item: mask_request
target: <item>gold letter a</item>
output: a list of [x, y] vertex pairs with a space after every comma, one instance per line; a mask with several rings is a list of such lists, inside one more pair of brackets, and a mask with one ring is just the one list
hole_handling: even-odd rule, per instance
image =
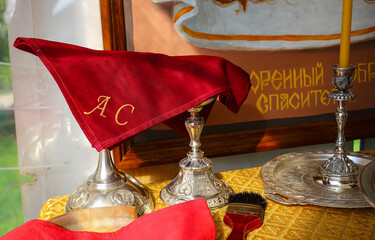
[[[101, 103], [94, 108], [94, 109], [89, 112], [84, 112], [84, 114], [90, 114], [96, 110], [96, 109], [100, 109], [101, 111], [100, 115], [103, 117], [107, 117], [102, 113], [104, 113], [106, 106], [110, 98], [111, 97], [105, 96], [99, 96], [98, 101], [99, 102]], [[105, 99], [100, 102], [101, 97], [102, 98], [106, 98]], [[103, 107], [100, 106], [104, 105], [103, 106]]]

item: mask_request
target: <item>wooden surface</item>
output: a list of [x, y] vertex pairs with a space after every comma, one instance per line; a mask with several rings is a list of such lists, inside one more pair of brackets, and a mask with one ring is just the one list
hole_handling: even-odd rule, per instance
[[104, 50], [126, 50], [125, 24], [124, 20], [123, 5], [123, 0], [100, 0], [101, 19], [102, 25], [103, 44]]
[[152, 183], [165, 181], [174, 179], [178, 174], [180, 170], [179, 164], [176, 162], [174, 163], [164, 164], [145, 167], [136, 168], [130, 169], [122, 169], [122, 171], [129, 175], [130, 175], [138, 180], [144, 184], [148, 184]]

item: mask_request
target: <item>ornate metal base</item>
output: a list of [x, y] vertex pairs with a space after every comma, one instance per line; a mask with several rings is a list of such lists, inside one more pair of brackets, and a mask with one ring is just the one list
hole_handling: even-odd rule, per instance
[[[267, 198], [285, 205], [293, 205], [297, 204], [302, 205], [315, 205], [328, 207], [349, 208], [361, 208], [370, 207], [358, 187], [352, 188], [341, 188], [327, 187], [325, 182], [319, 183], [314, 180], [314, 176], [316, 176], [318, 169], [333, 153], [333, 151], [313, 151], [309, 152], [304, 152], [290, 153], [283, 155], [277, 157], [264, 164], [260, 172], [261, 178], [265, 185], [264, 193]], [[375, 156], [356, 153], [348, 153], [348, 157], [361, 169], [367, 164], [375, 160]]]
[[329, 187], [346, 189], [358, 187], [358, 181], [359, 169], [357, 165], [353, 161], [347, 157], [347, 154], [345, 150], [345, 154], [340, 155], [336, 153], [321, 165], [318, 169], [317, 174], [313, 177], [316, 182], [324, 185]]
[[74, 210], [98, 207], [115, 206], [136, 206], [138, 216], [151, 212], [153, 208], [153, 203], [149, 193], [145, 186], [134, 178], [128, 175], [119, 172], [113, 164], [109, 150], [102, 150], [100, 153], [97, 169], [88, 179], [86, 183], [77, 188], [72, 194], [68, 200], [66, 206], [66, 212], [74, 211]]
[[229, 194], [233, 193], [231, 187], [224, 182], [216, 178], [211, 171], [211, 161], [205, 157], [205, 162], [208, 163], [204, 168], [197, 169], [197, 168], [184, 166], [188, 158], [184, 158], [180, 163], [181, 170], [175, 179], [168, 183], [166, 187], [161, 190], [160, 197], [167, 205], [172, 205], [191, 200], [202, 198], [206, 199], [208, 206], [212, 209], [224, 206], [228, 203]]

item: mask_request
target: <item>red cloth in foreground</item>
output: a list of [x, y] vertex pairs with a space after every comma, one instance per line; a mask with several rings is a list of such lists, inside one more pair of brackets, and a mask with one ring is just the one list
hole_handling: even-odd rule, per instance
[[42, 220], [33, 220], [29, 221], [0, 238], [2, 240], [72, 240], [76, 239], [83, 240], [119, 240], [123, 239], [130, 240], [144, 240], [148, 239], [167, 240], [214, 240], [216, 236], [216, 231], [213, 219], [205, 199], [197, 199], [165, 208], [140, 217], [128, 225], [115, 232], [110, 233], [80, 232], [76, 232], [63, 229], [52, 223]]
[[73, 45], [33, 38], [17, 38], [14, 43], [15, 47], [38, 56], [54, 78], [63, 94], [73, 114], [93, 147], [99, 151], [105, 148], [110, 149], [119, 144], [128, 140], [143, 131], [161, 122], [168, 120], [166, 124], [179, 133], [186, 132], [183, 120], [172, 118], [213, 96], [220, 94], [219, 99], [224, 104], [232, 111], [236, 113], [246, 98], [250, 88], [250, 82], [248, 74], [237, 66], [222, 58], [211, 56], [183, 56], [173, 57], [160, 54], [123, 51], [101, 51], [89, 49]]

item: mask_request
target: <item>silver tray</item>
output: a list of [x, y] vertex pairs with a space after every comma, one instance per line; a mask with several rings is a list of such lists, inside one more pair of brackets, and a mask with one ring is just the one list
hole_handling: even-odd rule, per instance
[[375, 208], [375, 161], [373, 161], [365, 166], [362, 170], [359, 180], [360, 186], [365, 198], [369, 203], [369, 204]]
[[[329, 187], [316, 183], [312, 177], [316, 174], [319, 166], [334, 154], [333, 151], [312, 151], [308, 152], [297, 152], [285, 154], [277, 157], [267, 162], [261, 169], [260, 174], [261, 178], [265, 185], [264, 193], [267, 198], [279, 203], [289, 205], [315, 205], [328, 207], [349, 208], [361, 208], [370, 207], [369, 203], [365, 199], [359, 187], [347, 189], [341, 189]], [[348, 153], [348, 157], [361, 169], [367, 164], [375, 160], [375, 157], [370, 155], [357, 153]]]

